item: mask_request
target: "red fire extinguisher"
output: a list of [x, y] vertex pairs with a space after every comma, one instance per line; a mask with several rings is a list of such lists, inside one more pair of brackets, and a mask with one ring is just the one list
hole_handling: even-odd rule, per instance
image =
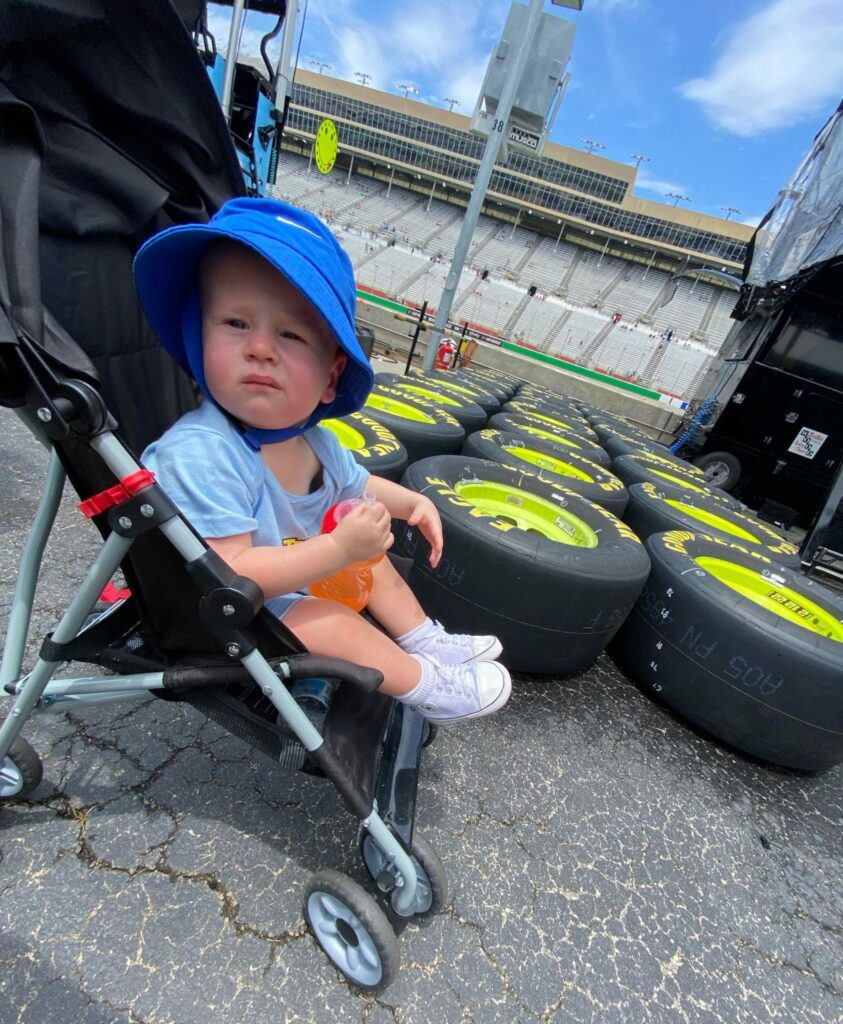
[[435, 367], [441, 369], [448, 369], [451, 365], [456, 351], [456, 347], [453, 341], [447, 338], [443, 338], [438, 349], [435, 363]]

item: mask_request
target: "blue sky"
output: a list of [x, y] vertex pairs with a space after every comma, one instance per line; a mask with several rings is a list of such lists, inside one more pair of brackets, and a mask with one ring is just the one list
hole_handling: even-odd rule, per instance
[[[569, 86], [551, 139], [581, 149], [583, 137], [603, 143], [602, 156], [633, 164], [632, 153], [650, 157], [642, 163], [635, 194], [657, 201], [670, 191], [691, 197], [686, 207], [723, 217], [722, 207], [738, 208], [734, 219], [757, 224], [843, 94], [843, 0], [586, 0], [580, 14], [546, 3], [545, 10], [577, 24]], [[328, 62], [325, 74], [357, 82], [356, 72], [371, 76], [367, 85], [402, 95], [395, 83], [405, 83], [419, 89], [416, 99], [447, 109], [444, 97], [459, 99], [458, 112], [471, 115], [492, 49], [500, 38], [510, 0], [388, 0], [306, 0], [300, 0], [299, 66], [312, 70], [311, 61]], [[225, 46], [229, 11], [211, 6], [209, 18], [219, 46]], [[264, 18], [249, 13], [243, 39], [244, 48], [255, 53]]]

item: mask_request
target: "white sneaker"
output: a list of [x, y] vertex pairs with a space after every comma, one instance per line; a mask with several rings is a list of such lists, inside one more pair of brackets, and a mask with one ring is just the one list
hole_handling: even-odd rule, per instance
[[481, 717], [497, 711], [507, 703], [511, 693], [511, 677], [506, 668], [497, 662], [481, 662], [472, 666], [460, 665], [443, 665], [427, 660], [434, 674], [432, 685], [426, 688], [425, 699], [413, 705], [432, 723], [445, 724]]
[[476, 636], [464, 634], [449, 634], [440, 622], [433, 620], [431, 627], [421, 638], [408, 647], [404, 648], [407, 653], [422, 655], [435, 661], [441, 665], [472, 665], [479, 662], [492, 662], [502, 653], [502, 645], [495, 636]]

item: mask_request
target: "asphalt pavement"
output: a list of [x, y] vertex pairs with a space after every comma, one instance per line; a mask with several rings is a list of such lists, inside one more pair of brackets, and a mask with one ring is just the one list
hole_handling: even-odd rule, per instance
[[[44, 759], [45, 779], [28, 801], [0, 808], [0, 1023], [5, 1024], [208, 1024], [273, 1024], [296, 1021], [380, 1024], [688, 1022], [692, 1024], [832, 1024], [843, 1019], [843, 766], [811, 778], [757, 765], [696, 734], [642, 694], [604, 654], [591, 670], [570, 680], [516, 676], [511, 704], [498, 715], [440, 732], [423, 761], [416, 828], [436, 847], [449, 873], [450, 895], [444, 914], [406, 927], [400, 938], [402, 969], [393, 987], [375, 998], [355, 995], [319, 949], [300, 915], [303, 889], [312, 872], [330, 867], [366, 881], [357, 850], [357, 828], [328, 783], [286, 772], [186, 706], [151, 700], [33, 717], [24, 733]], [[11, 413], [0, 412], [0, 510], [4, 540], [0, 554], [0, 622], [7, 619], [17, 563], [39, 496], [47, 456]], [[44, 561], [27, 664], [82, 579], [99, 539], [67, 496]]]

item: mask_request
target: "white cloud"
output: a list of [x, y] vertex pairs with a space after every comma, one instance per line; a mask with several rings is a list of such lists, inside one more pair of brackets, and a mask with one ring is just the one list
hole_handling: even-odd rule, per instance
[[[367, 86], [395, 93], [397, 81], [417, 86], [421, 91], [416, 98], [443, 107], [445, 95], [460, 101], [456, 111], [469, 116], [473, 112], [491, 52], [501, 35], [509, 8], [509, 0], [432, 0], [424, 6], [407, 4], [375, 6], [355, 0], [309, 0], [299, 55], [299, 66], [310, 70], [309, 60], [327, 61], [331, 66], [325, 73], [349, 81], [358, 81], [357, 72], [370, 76]], [[260, 37], [275, 20], [250, 13], [243, 34], [242, 52], [258, 56]], [[226, 50], [231, 11], [209, 5], [209, 23], [220, 51]], [[271, 44], [270, 52], [275, 55], [280, 44], [280, 37]]]
[[699, 104], [714, 125], [739, 136], [750, 137], [815, 118], [837, 101], [843, 89], [843, 4], [838, 0], [801, 0], [797, 5], [788, 0], [774, 0], [770, 4], [733, 28], [726, 39], [725, 45], [708, 74], [684, 83], [679, 88], [684, 97]]
[[393, 92], [397, 81], [413, 84], [421, 89], [420, 97], [440, 106], [443, 96], [458, 98], [462, 114], [473, 110], [491, 50], [500, 36], [508, 9], [507, 0], [463, 0], [462, 4], [447, 0], [433, 0], [425, 5], [384, 5], [375, 17], [366, 5], [325, 0], [311, 0], [302, 52], [319, 45], [334, 66], [333, 75], [353, 81], [357, 71], [372, 75], [371, 86]]
[[740, 223], [747, 226], [756, 227], [760, 224], [761, 216], [750, 216], [740, 221]]
[[670, 193], [682, 195], [686, 194], [687, 186], [679, 183], [667, 181], [651, 177], [646, 171], [640, 171], [636, 179], [635, 185], [636, 189], [655, 193], [665, 197]]

